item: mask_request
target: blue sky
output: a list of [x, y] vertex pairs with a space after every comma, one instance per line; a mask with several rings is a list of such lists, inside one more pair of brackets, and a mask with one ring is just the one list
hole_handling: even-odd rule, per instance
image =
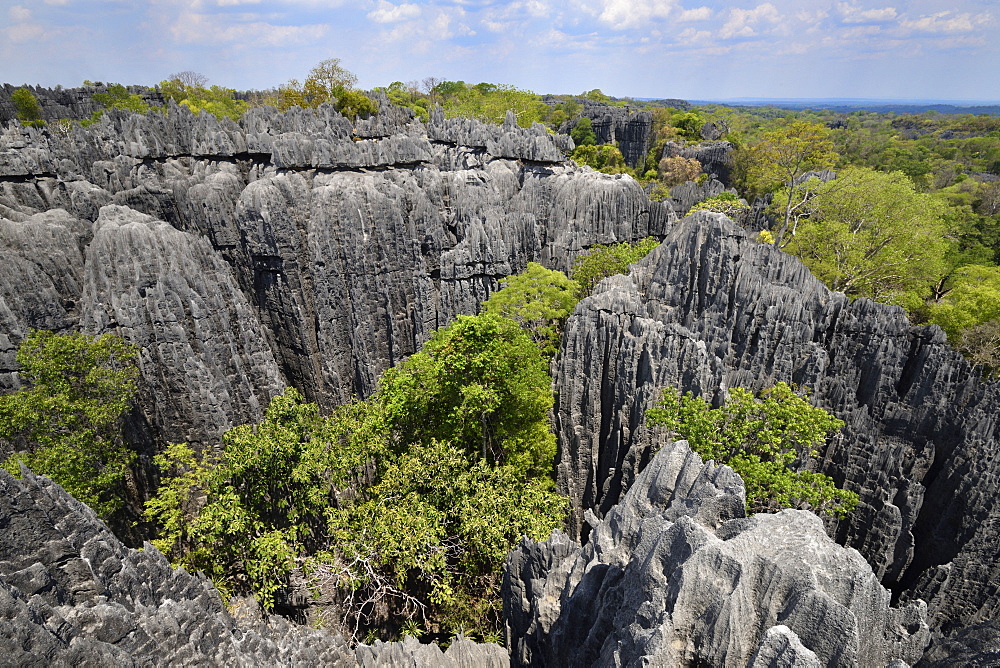
[[745, 0], [359, 0], [148, 0], [0, 0], [0, 82], [74, 86], [86, 79], [151, 85], [178, 71], [191, 70], [206, 74], [212, 83], [243, 89], [275, 87], [293, 77], [303, 79], [313, 64], [334, 56], [358, 76], [362, 88], [431, 77], [512, 84], [538, 92], [577, 93], [597, 87], [614, 96], [722, 99], [741, 97], [1000, 100], [1000, 4], [995, 0]]

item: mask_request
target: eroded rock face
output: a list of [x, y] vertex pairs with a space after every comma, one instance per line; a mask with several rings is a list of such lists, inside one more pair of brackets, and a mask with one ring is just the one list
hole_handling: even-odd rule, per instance
[[558, 378], [557, 428], [561, 444], [557, 483], [574, 501], [573, 536], [585, 534], [583, 514], [587, 508], [604, 517], [622, 497], [657, 446], [640, 426], [663, 386], [674, 386], [720, 402], [727, 388], [738, 386], [759, 390], [783, 381], [809, 388], [814, 401], [847, 422], [843, 436], [832, 443], [820, 463], [821, 470], [861, 495], [861, 506], [845, 521], [828, 529], [843, 542], [860, 550], [883, 583], [899, 591], [905, 600], [926, 599], [932, 621], [946, 629], [993, 617], [998, 603], [989, 590], [1000, 555], [1000, 542], [990, 518], [996, 516], [995, 460], [1000, 386], [982, 383], [967, 363], [946, 344], [944, 334], [935, 327], [911, 327], [902, 309], [830, 292], [795, 259], [756, 242], [720, 214], [699, 213], [679, 222], [660, 247], [634, 268], [630, 276], [606, 279], [568, 320]]
[[270, 397], [292, 384], [326, 408], [372, 391], [381, 372], [416, 351], [434, 330], [461, 314], [473, 314], [505, 276], [522, 271], [531, 260], [565, 271], [578, 252], [592, 245], [662, 235], [676, 217], [668, 206], [649, 202], [633, 179], [604, 175], [563, 162], [570, 139], [551, 135], [540, 126], [519, 129], [511, 115], [501, 127], [464, 119], [446, 119], [438, 109], [426, 125], [412, 120], [408, 112], [386, 105], [384, 113], [353, 124], [329, 107], [283, 113], [255, 107], [238, 124], [172, 107], [170, 113], [141, 116], [111, 109], [95, 125], [63, 135], [12, 126], [0, 133], [0, 304], [0, 389], [17, 388], [13, 352], [30, 327], [118, 333], [143, 348], [144, 415], [158, 441], [214, 442], [231, 425], [258, 420]]
[[911, 663], [920, 657], [929, 637], [924, 605], [916, 602], [900, 609], [890, 607], [890, 593], [882, 587], [859, 553], [832, 543], [816, 515], [800, 510], [743, 518], [745, 497], [742, 482], [729, 468], [704, 464], [682, 441], [663, 445], [618, 504], [600, 522], [594, 518], [589, 542], [582, 547], [558, 532], [541, 544], [526, 540], [507, 559], [503, 592], [512, 656], [518, 665], [557, 666], [613, 665], [810, 666], [884, 666], [895, 660]]
[[355, 666], [354, 653], [340, 637], [302, 627], [273, 616], [233, 618], [207, 578], [172, 569], [166, 559], [148, 543], [142, 551], [125, 548], [89, 509], [46, 478], [26, 473], [21, 481], [0, 470], [0, 626], [0, 662], [13, 661], [13, 665], [63, 666], [156, 665], [312, 665]]

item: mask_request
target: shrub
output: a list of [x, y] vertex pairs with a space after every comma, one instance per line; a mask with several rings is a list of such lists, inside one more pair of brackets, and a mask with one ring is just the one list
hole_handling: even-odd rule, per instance
[[859, 498], [856, 493], [837, 488], [830, 477], [807, 469], [810, 460], [816, 457], [829, 436], [839, 431], [844, 423], [821, 408], [815, 407], [784, 382], [755, 395], [744, 388], [732, 388], [725, 406], [714, 409], [703, 399], [689, 392], [683, 395], [674, 388], [665, 388], [659, 402], [647, 412], [648, 425], [664, 427], [672, 437], [686, 439], [692, 450], [705, 459], [728, 465], [742, 477], [746, 487], [748, 512], [761, 512], [791, 507], [806, 508], [843, 518], [856, 507]]

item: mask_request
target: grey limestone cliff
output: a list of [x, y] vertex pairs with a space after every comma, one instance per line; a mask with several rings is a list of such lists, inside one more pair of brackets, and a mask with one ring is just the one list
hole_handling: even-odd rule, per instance
[[532, 260], [563, 270], [587, 246], [664, 234], [675, 217], [667, 206], [649, 202], [633, 179], [603, 175], [563, 162], [569, 139], [551, 135], [540, 126], [519, 128], [511, 115], [501, 127], [445, 117], [438, 109], [424, 125], [391, 105], [373, 118], [352, 123], [328, 107], [284, 113], [255, 107], [237, 124], [172, 106], [166, 114], [137, 115], [112, 109], [95, 125], [61, 134], [13, 125], [0, 133], [0, 254], [9, 260], [0, 270], [0, 383], [9, 390], [18, 386], [12, 356], [29, 327], [117, 332], [142, 347], [142, 375], [149, 391], [141, 408], [157, 439], [212, 442], [231, 425], [256, 420], [270, 397], [290, 383], [326, 407], [372, 391], [379, 373], [418, 349], [432, 331], [461, 313], [475, 313], [503, 277], [522, 270]]
[[511, 653], [518, 665], [544, 666], [637, 665], [678, 666], [885, 666], [896, 660], [911, 663], [920, 657], [929, 637], [923, 602], [896, 609], [859, 553], [829, 540], [818, 517], [802, 510], [744, 518], [743, 482], [730, 469], [703, 463], [682, 441], [663, 445], [621, 500], [599, 521], [593, 517], [589, 541], [582, 547], [558, 532], [541, 544], [526, 540], [507, 559], [503, 589]]
[[660, 246], [627, 276], [605, 280], [568, 320], [558, 376], [557, 428], [561, 446], [557, 481], [574, 503], [573, 536], [585, 535], [584, 514], [588, 509], [604, 517], [630, 487], [658, 445], [642, 427], [645, 412], [667, 385], [720, 401], [731, 386], [761, 389], [782, 381], [808, 388], [814, 401], [847, 422], [842, 436], [832, 442], [819, 463], [820, 470], [861, 495], [861, 505], [847, 520], [827, 527], [839, 540], [858, 549], [871, 564], [877, 577], [905, 600], [926, 599], [934, 625], [946, 629], [994, 617], [998, 602], [989, 590], [1000, 555], [996, 529], [996, 464], [999, 385], [982, 383], [972, 368], [948, 346], [938, 328], [910, 326], [902, 309], [830, 292], [795, 259], [757, 242], [719, 214], [698, 213], [679, 222]]

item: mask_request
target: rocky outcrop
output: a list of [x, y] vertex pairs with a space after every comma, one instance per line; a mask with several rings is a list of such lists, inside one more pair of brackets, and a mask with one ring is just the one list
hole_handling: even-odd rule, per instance
[[[627, 165], [633, 168], [644, 163], [648, 152], [652, 145], [652, 113], [647, 110], [637, 110], [627, 106], [614, 106], [585, 100], [581, 116], [590, 119], [598, 144], [610, 144], [619, 146]], [[567, 134], [577, 121], [570, 121], [559, 129]]]
[[[93, 99], [94, 93], [107, 93], [108, 86], [102, 83], [95, 85], [71, 88], [58, 87], [54, 89], [37, 86], [14, 86], [10, 84], [0, 84], [0, 126], [18, 117], [11, 98], [13, 93], [19, 88], [25, 88], [31, 92], [38, 101], [42, 111], [42, 117], [47, 123], [62, 119], [79, 120], [89, 119], [95, 111], [105, 108]], [[163, 97], [155, 90], [139, 86], [129, 86], [129, 94], [140, 94], [148, 104], [163, 105]]]
[[323, 632], [297, 626], [282, 618], [253, 615], [232, 616], [207, 578], [172, 569], [166, 559], [149, 544], [142, 551], [125, 548], [88, 508], [71, 497], [53, 482], [25, 471], [21, 481], [0, 470], [0, 586], [0, 663], [24, 666], [255, 665], [312, 665], [355, 666], [354, 654], [342, 639]]
[[801, 510], [743, 518], [745, 499], [742, 482], [729, 468], [705, 464], [682, 441], [663, 445], [618, 504], [599, 521], [591, 515], [590, 540], [582, 547], [558, 532], [543, 544], [526, 540], [507, 559], [503, 589], [512, 656], [519, 666], [651, 665], [770, 666], [884, 666], [895, 660], [911, 663], [920, 657], [929, 637], [922, 602], [893, 609], [889, 596], [857, 551], [837, 545], [826, 536], [819, 518]]
[[[461, 314], [473, 314], [504, 277], [535, 261], [567, 270], [576, 254], [591, 245], [663, 235], [675, 217], [667, 206], [650, 203], [632, 178], [607, 176], [563, 162], [571, 141], [537, 127], [520, 129], [511, 116], [499, 127], [433, 113], [427, 125], [414, 121], [408, 112], [386, 105], [384, 112], [353, 124], [329, 107], [286, 112], [254, 107], [238, 123], [180, 109], [143, 116], [111, 109], [90, 129], [76, 127], [66, 135], [13, 126], [0, 133], [0, 254], [9, 261], [0, 270], [0, 383], [11, 390], [18, 385], [12, 354], [29, 327], [116, 332], [143, 347], [142, 374], [148, 389], [142, 411], [159, 441], [214, 442], [229, 425], [260, 419], [262, 405], [289, 383], [326, 407], [372, 391], [380, 373], [419, 348], [433, 330]], [[35, 285], [30, 299], [24, 294], [25, 279]]]
[[660, 158], [669, 157], [681, 157], [698, 160], [702, 167], [702, 171], [712, 179], [721, 182], [725, 188], [731, 188], [733, 184], [731, 176], [732, 156], [735, 147], [732, 143], [725, 141], [709, 141], [692, 145], [670, 141], [665, 144]]
[[643, 428], [644, 414], [664, 387], [672, 385], [719, 402], [729, 387], [765, 388], [783, 380], [810, 389], [813, 400], [847, 422], [842, 437], [830, 444], [819, 469], [861, 495], [861, 506], [846, 521], [829, 526], [832, 535], [863, 553], [879, 579], [906, 600], [925, 599], [934, 624], [946, 629], [994, 617], [997, 601], [989, 592], [1000, 550], [996, 527], [996, 447], [1000, 385], [982, 383], [972, 368], [946, 344], [943, 333], [935, 327], [911, 327], [902, 309], [830, 292], [795, 259], [756, 241], [719, 214], [697, 213], [680, 222], [657, 249], [626, 276], [605, 280], [567, 322], [557, 379], [558, 483], [574, 503], [573, 536], [586, 536], [583, 517], [588, 508], [602, 518], [617, 504], [657, 447]]
[[420, 644], [414, 637], [407, 637], [404, 641], [389, 643], [377, 641], [372, 646], [360, 645], [356, 648], [356, 654], [360, 668], [507, 668], [511, 664], [508, 652], [497, 644], [477, 643], [465, 638], [455, 638], [443, 652], [437, 644]]

